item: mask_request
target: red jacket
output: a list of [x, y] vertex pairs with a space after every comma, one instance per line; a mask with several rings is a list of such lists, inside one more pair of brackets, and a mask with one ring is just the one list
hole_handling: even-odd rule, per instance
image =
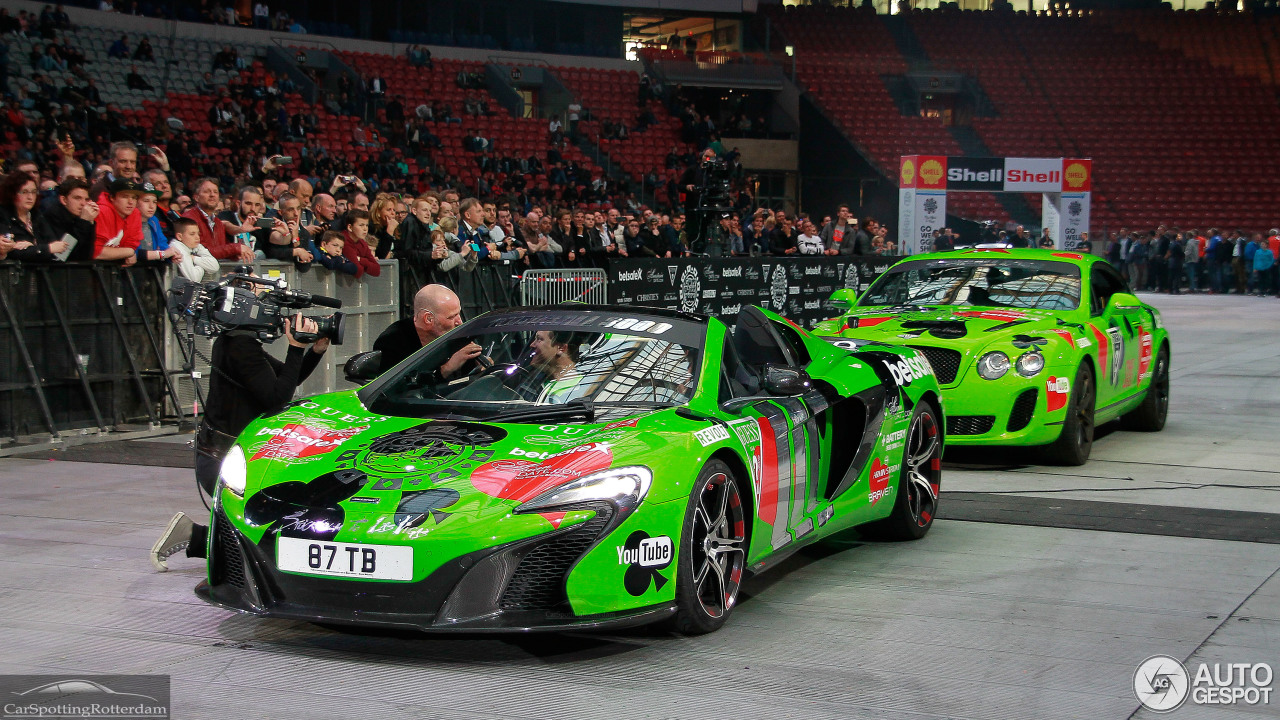
[[211, 229], [202, 210], [197, 206], [193, 205], [181, 216], [195, 221], [199, 229], [201, 244], [218, 260], [239, 259], [241, 244], [227, 241], [224, 223], [213, 215], [213, 228]]
[[359, 278], [366, 273], [375, 277], [380, 276], [380, 265], [366, 241], [355, 237], [349, 232], [344, 231], [344, 242], [343, 255], [358, 267], [355, 277]]
[[96, 221], [94, 258], [98, 256], [111, 240], [119, 237], [118, 247], [137, 249], [142, 239], [141, 213], [136, 209], [127, 217], [121, 217], [110, 201], [110, 196], [103, 192], [98, 199], [100, 211]]

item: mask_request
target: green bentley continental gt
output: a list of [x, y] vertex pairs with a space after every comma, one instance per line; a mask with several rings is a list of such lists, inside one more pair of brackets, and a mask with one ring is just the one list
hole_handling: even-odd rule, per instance
[[[688, 634], [720, 628], [735, 606], [743, 577], [770, 567], [800, 547], [848, 528], [892, 539], [922, 538], [933, 522], [940, 490], [944, 418], [930, 365], [917, 350], [878, 344], [852, 351], [837, 347], [759, 307], [743, 308], [732, 329], [717, 318], [662, 310], [568, 305], [492, 312], [465, 323], [361, 388], [308, 398], [248, 425], [223, 463], [212, 510], [207, 577], [196, 593], [211, 603], [248, 613], [336, 624], [441, 631], [511, 631], [602, 627], [667, 621]], [[347, 377], [365, 381], [381, 359], [368, 353], [348, 361]], [[451, 373], [443, 367], [455, 353], [475, 343], [481, 355]]]
[[925, 354], [942, 389], [948, 445], [1035, 445], [1046, 462], [1076, 466], [1088, 461], [1096, 425], [1119, 418], [1130, 430], [1159, 431], [1165, 424], [1169, 399], [1170, 340], [1157, 309], [1137, 299], [1116, 269], [1099, 258], [1076, 253], [1034, 249], [971, 249], [910, 257], [892, 266], [858, 297], [848, 290], [837, 290], [831, 301], [847, 310], [839, 317], [820, 323], [813, 332], [853, 352], [869, 343], [901, 343]]

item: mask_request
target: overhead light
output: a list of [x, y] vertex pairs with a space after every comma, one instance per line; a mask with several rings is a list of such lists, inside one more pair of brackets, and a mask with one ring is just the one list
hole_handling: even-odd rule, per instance
[[785, 48], [786, 55], [790, 57], [794, 56], [794, 51], [795, 49], [793, 45], [787, 45]]

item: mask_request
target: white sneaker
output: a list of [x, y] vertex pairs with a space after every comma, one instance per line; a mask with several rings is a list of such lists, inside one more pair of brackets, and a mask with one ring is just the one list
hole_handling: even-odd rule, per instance
[[151, 549], [150, 558], [153, 565], [160, 572], [166, 572], [168, 568], [166, 562], [167, 558], [180, 551], [184, 550], [189, 546], [194, 525], [193, 521], [180, 511], [170, 521], [164, 532]]

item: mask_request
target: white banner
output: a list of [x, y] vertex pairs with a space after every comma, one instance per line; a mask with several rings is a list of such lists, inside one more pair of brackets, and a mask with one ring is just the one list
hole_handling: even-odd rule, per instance
[[1005, 158], [1004, 191], [1009, 192], [1060, 192], [1062, 188], [1062, 158]]
[[1091, 193], [1062, 193], [1059, 205], [1059, 212], [1061, 236], [1057, 241], [1058, 246], [1066, 250], [1075, 250], [1079, 242], [1081, 234], [1089, 231], [1091, 198]]
[[[1041, 227], [1048, 230], [1056, 249], [1063, 249], [1060, 223], [1062, 217], [1058, 207], [1061, 201], [1061, 194], [1045, 192], [1042, 197], [1042, 218]], [[1038, 237], [1033, 237], [1033, 243], [1039, 243]]]
[[916, 245], [914, 241], [915, 212], [916, 208], [915, 199], [917, 191], [913, 188], [899, 188], [898, 243], [902, 254], [914, 254]]
[[906, 252], [906, 254], [926, 253], [934, 251], [933, 242], [933, 231], [942, 229], [946, 222], [946, 191], [932, 190], [916, 190], [915, 202], [914, 233], [915, 248]]

